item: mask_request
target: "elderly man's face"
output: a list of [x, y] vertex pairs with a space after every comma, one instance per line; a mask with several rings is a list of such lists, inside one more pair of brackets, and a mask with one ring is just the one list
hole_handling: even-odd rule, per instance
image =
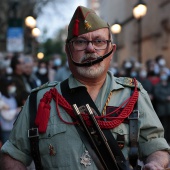
[[[68, 57], [69, 65], [72, 72], [75, 76], [82, 76], [88, 78], [96, 78], [102, 75], [102, 74], [106, 74], [107, 71], [109, 67], [111, 59], [113, 54], [106, 58], [101, 62], [91, 66], [87, 67], [81, 67], [75, 66], [71, 60], [70, 55], [68, 48], [66, 48], [66, 50]], [[108, 53], [113, 47], [113, 51], [115, 51], [115, 45], [113, 45], [109, 42], [106, 48], [102, 49], [95, 49], [95, 45], [91, 44], [93, 43], [88, 43], [87, 47], [83, 50], [79, 51], [75, 48], [71, 42], [69, 44], [71, 55], [72, 53], [72, 58], [75, 62], [82, 63], [95, 60], [97, 57], [102, 56]], [[89, 41], [100, 40], [110, 40], [108, 28], [104, 28], [95, 31], [80, 35], [80, 36], [70, 41], [79, 40], [85, 40]]]

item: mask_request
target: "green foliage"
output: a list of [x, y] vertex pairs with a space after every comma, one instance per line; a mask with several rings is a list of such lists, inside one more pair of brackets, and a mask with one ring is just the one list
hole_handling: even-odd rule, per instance
[[62, 56], [63, 60], [65, 60], [66, 55], [64, 51], [63, 52], [64, 46], [63, 48], [64, 43], [61, 41], [56, 41], [51, 39], [47, 39], [47, 41], [45, 43], [41, 44], [42, 48], [43, 48], [44, 56], [45, 56], [44, 60], [48, 61], [53, 55], [54, 54], [58, 54]]

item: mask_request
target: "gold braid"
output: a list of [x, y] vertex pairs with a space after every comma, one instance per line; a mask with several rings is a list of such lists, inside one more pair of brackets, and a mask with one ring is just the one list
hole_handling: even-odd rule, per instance
[[102, 115], [105, 115], [106, 110], [106, 106], [107, 107], [113, 92], [112, 91], [110, 92], [104, 107], [102, 113]]

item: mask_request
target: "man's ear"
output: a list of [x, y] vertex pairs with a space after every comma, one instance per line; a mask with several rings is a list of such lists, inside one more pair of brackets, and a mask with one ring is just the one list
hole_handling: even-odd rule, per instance
[[116, 44], [112, 44], [113, 52], [113, 54], [116, 50]]
[[111, 59], [110, 57], [111, 61], [113, 57], [116, 50], [116, 44], [112, 44], [112, 47], [113, 51], [111, 55]]

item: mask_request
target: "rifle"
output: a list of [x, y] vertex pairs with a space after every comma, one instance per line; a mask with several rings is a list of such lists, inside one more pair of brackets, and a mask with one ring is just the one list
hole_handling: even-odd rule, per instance
[[[113, 153], [112, 152], [108, 143], [107, 144], [107, 140], [99, 126], [97, 122], [89, 105], [87, 103], [86, 107], [89, 115], [92, 122], [93, 128], [87, 127], [80, 112], [76, 104], [73, 104], [73, 108], [75, 113], [79, 120], [79, 122], [81, 125], [92, 146], [96, 152], [98, 156], [106, 170], [119, 170], [119, 168]], [[104, 157], [103, 154], [104, 152], [107, 156], [108, 157]]]
[[93, 147], [97, 153], [97, 154], [99, 157], [99, 158], [103, 165], [105, 169], [108, 169], [106, 164], [102, 157], [102, 156], [97, 147], [94, 140], [91, 135], [83, 119], [83, 117], [82, 117], [80, 112], [76, 104], [73, 104], [73, 109], [75, 113], [79, 120], [79, 124], [80, 123], [88, 138], [92, 144]]

